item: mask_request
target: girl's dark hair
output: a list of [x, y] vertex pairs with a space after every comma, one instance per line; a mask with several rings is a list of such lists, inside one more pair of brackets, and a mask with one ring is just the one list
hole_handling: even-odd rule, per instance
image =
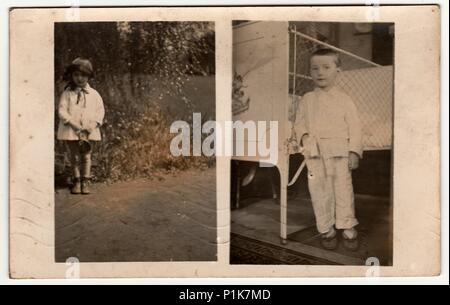
[[85, 74], [90, 78], [94, 77], [93, 68], [91, 62], [87, 59], [79, 57], [74, 60], [69, 66], [67, 66], [64, 72], [63, 79], [64, 81], [68, 82], [68, 83], [65, 88], [69, 88], [68, 87], [72, 88], [72, 89], [76, 87], [74, 83], [73, 82], [72, 75], [75, 71], [79, 71]]
[[334, 56], [335, 58], [335, 62], [337, 67], [339, 67], [341, 66], [341, 62], [340, 58], [339, 53], [332, 49], [328, 48], [321, 48], [316, 50], [311, 54], [310, 58], [311, 58], [315, 56]]

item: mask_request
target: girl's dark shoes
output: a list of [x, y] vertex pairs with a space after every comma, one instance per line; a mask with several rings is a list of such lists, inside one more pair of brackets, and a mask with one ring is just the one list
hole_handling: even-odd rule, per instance
[[80, 194], [82, 191], [81, 185], [80, 178], [74, 178], [73, 181], [73, 186], [71, 188], [71, 193], [74, 194]]
[[74, 194], [90, 194], [90, 189], [89, 187], [90, 183], [90, 179], [88, 178], [81, 178], [83, 179], [78, 178], [74, 178], [73, 181], [73, 185], [71, 188], [71, 193]]
[[88, 178], [83, 178], [81, 182], [81, 194], [88, 195], [86, 194], [90, 194], [90, 179]]

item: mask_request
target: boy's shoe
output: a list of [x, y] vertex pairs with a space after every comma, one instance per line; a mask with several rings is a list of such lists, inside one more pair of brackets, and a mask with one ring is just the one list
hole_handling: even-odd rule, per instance
[[74, 194], [80, 194], [81, 192], [81, 187], [80, 178], [74, 178], [73, 181], [73, 186], [71, 188], [71, 193]]
[[83, 178], [81, 182], [81, 193], [87, 195], [85, 194], [90, 194], [90, 190], [89, 185], [90, 179], [88, 178]]
[[343, 244], [346, 249], [353, 252], [358, 250], [359, 248], [358, 232], [353, 228], [349, 229], [347, 229], [343, 231], [342, 235], [343, 239]]
[[324, 249], [329, 250], [335, 250], [338, 246], [338, 242], [336, 230], [333, 228], [332, 228], [326, 233], [321, 234], [321, 244]]

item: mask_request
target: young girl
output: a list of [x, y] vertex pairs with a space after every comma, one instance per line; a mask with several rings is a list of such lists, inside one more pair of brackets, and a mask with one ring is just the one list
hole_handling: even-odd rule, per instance
[[100, 127], [104, 117], [104, 107], [102, 99], [99, 93], [94, 89], [89, 86], [88, 81], [93, 75], [93, 67], [89, 60], [81, 58], [76, 58], [67, 68], [65, 72], [64, 78], [68, 83], [60, 98], [58, 112], [60, 121], [58, 126], [57, 139], [65, 141], [67, 147], [71, 156], [71, 162], [73, 173], [73, 185], [71, 191], [72, 194], [90, 194], [89, 183], [91, 176], [91, 154], [92, 150], [90, 145], [92, 141], [101, 141]]

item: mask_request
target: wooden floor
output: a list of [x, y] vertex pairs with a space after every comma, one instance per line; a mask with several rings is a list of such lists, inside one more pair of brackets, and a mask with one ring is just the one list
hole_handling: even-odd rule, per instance
[[[325, 263], [347, 265], [364, 265], [368, 257], [376, 257], [382, 265], [392, 265], [392, 257], [391, 206], [388, 199], [379, 197], [356, 195], [356, 202], [357, 215], [360, 221], [358, 228], [360, 235], [360, 248], [355, 252], [348, 251], [340, 244], [339, 248], [333, 251], [324, 250], [320, 245], [319, 236], [315, 227], [315, 222], [311, 202], [306, 196], [298, 196], [288, 201], [288, 245], [281, 245], [279, 236], [280, 228], [280, 209], [277, 200], [271, 199], [249, 198], [242, 201], [239, 209], [234, 209], [231, 214], [231, 232], [242, 239], [252, 240], [256, 242], [261, 242], [267, 247], [276, 249], [280, 247], [298, 255], [299, 257], [314, 258], [309, 260], [305, 259], [302, 264], [321, 264]], [[270, 264], [291, 263], [291, 262], [273, 256], [272, 263], [268, 257], [256, 259], [251, 254], [259, 245], [248, 242], [244, 244], [240, 239], [231, 237], [231, 263]], [[245, 255], [245, 245], [247, 244], [249, 255]], [[247, 262], [246, 257], [250, 258]]]

